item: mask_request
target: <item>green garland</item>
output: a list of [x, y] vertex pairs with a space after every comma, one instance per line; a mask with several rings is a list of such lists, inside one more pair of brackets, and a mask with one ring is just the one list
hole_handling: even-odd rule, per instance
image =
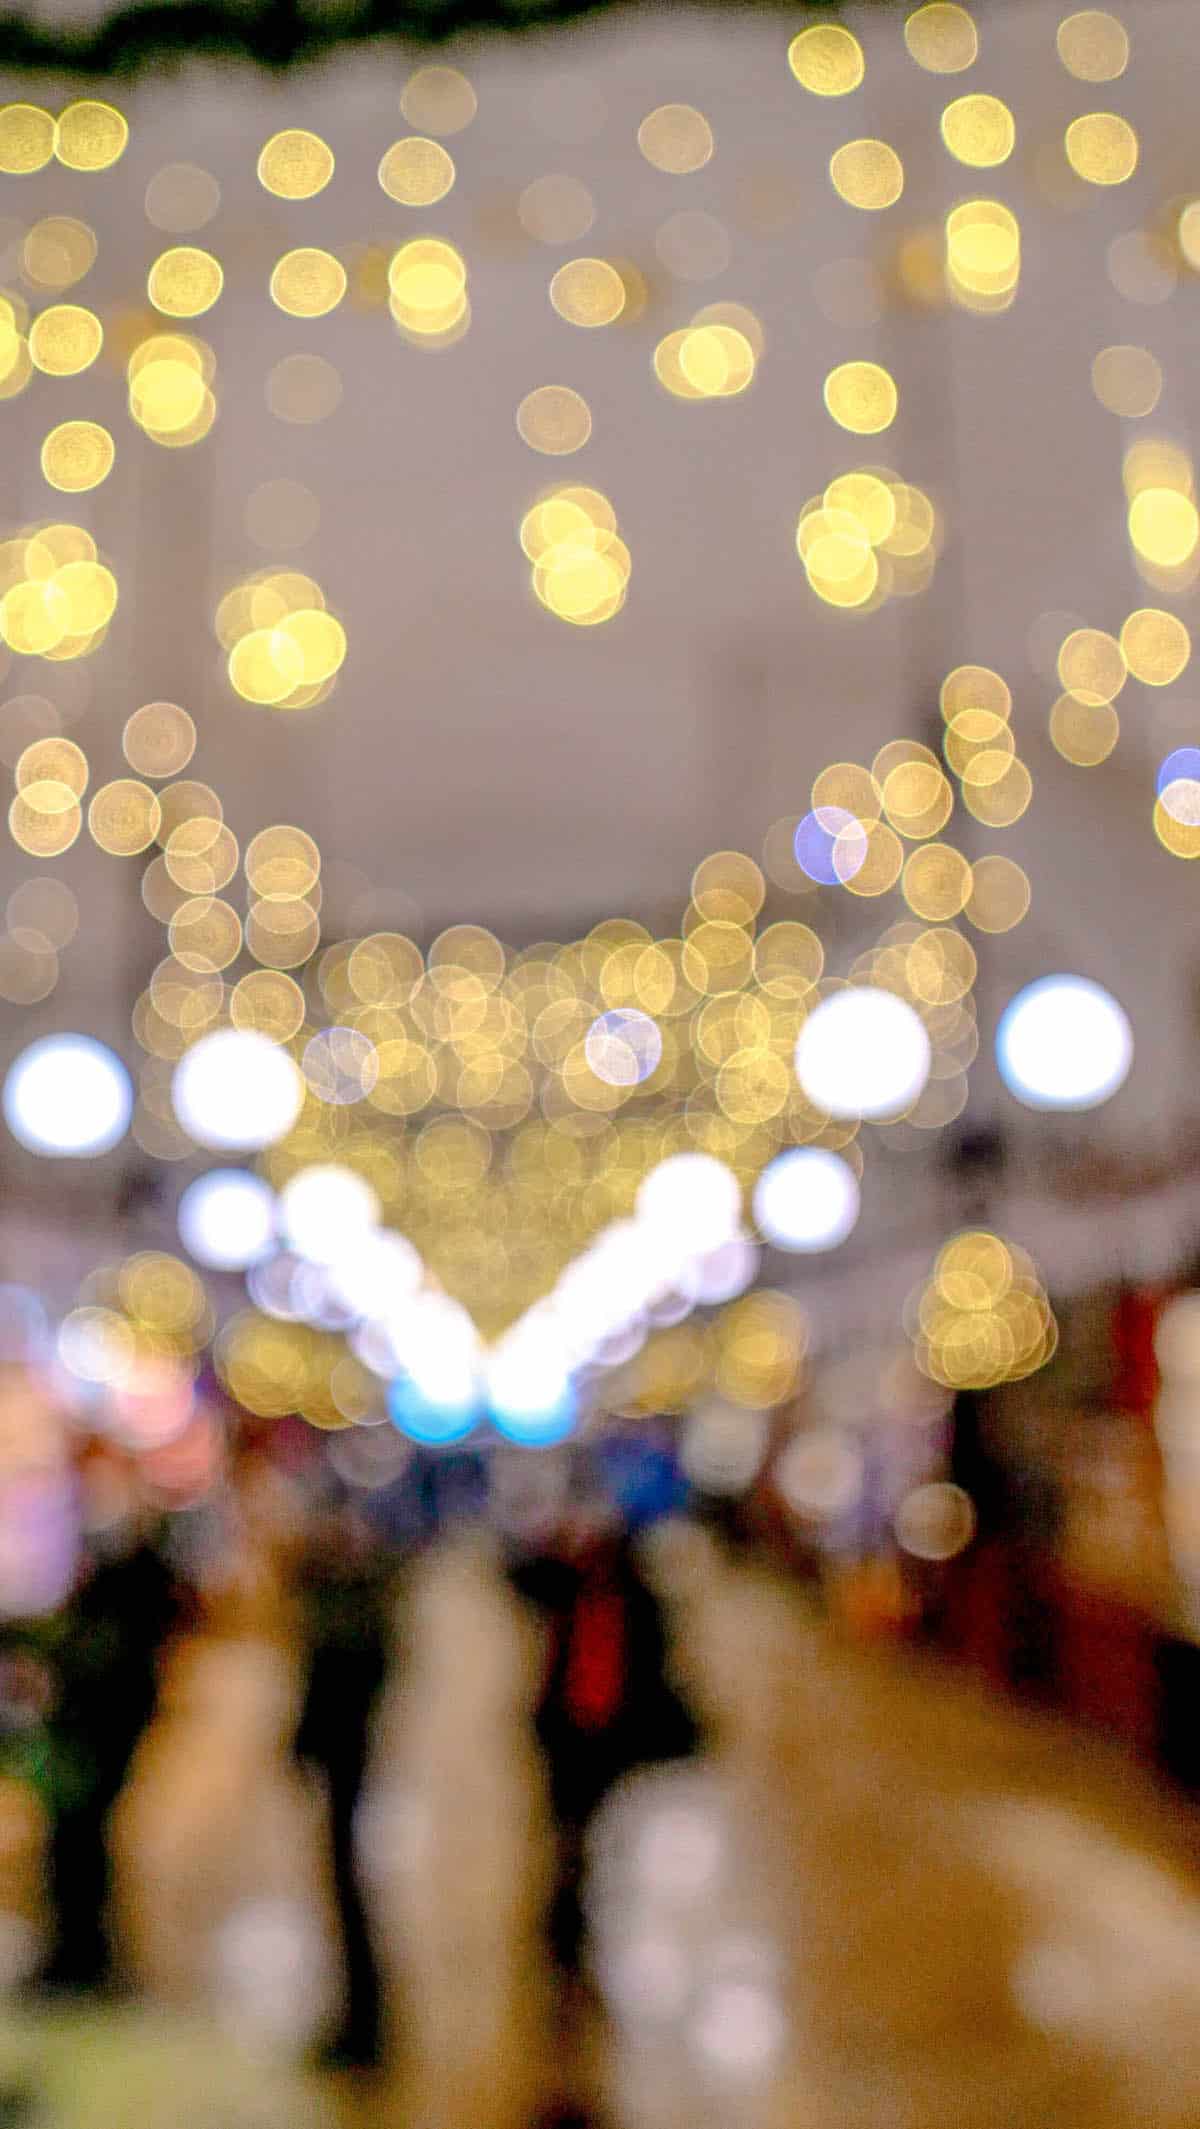
[[[300, 0], [262, 0], [258, 6], [230, 0], [135, 0], [90, 27], [67, 31], [13, 12], [0, 14], [0, 68], [2, 72], [129, 78], [198, 57], [222, 62], [250, 62], [274, 72], [317, 62], [350, 45], [390, 42], [413, 47], [438, 45], [459, 37], [546, 31], [605, 13], [640, 11], [662, 17], [661, 0], [339, 0], [308, 10]], [[814, 9], [808, 0], [700, 0], [700, 4], [729, 13], [772, 12], [799, 20], [814, 12], [826, 20], [842, 1]]]

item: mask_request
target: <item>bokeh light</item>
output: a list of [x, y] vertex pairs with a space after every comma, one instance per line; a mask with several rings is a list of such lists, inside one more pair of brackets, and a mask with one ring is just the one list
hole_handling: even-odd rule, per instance
[[788, 64], [801, 86], [822, 97], [838, 97], [850, 93], [861, 84], [865, 73], [865, 62], [861, 44], [852, 31], [837, 23], [814, 24], [793, 37], [788, 49]]
[[274, 1193], [266, 1182], [247, 1170], [218, 1168], [196, 1178], [184, 1191], [178, 1207], [178, 1225], [181, 1240], [191, 1256], [210, 1270], [242, 1271], [268, 1254], [274, 1245], [276, 1222]]
[[206, 1033], [186, 1052], [176, 1068], [172, 1082], [172, 1101], [176, 1119], [197, 1143], [215, 1150], [248, 1151], [272, 1145], [293, 1127], [304, 1098], [304, 1081], [288, 1053], [257, 1030], [233, 1027]]
[[21, 1052], [6, 1074], [3, 1097], [5, 1118], [14, 1137], [35, 1154], [64, 1157], [91, 1157], [111, 1150], [126, 1134], [132, 1117], [133, 1091], [129, 1075], [119, 1058], [104, 1045], [87, 1035], [64, 1034], [43, 1037]]
[[820, 1147], [795, 1148], [778, 1156], [761, 1172], [752, 1195], [755, 1224], [768, 1242], [786, 1251], [809, 1253], [837, 1247], [851, 1232], [860, 1214], [860, 1188], [852, 1169], [836, 1154]]
[[1133, 1037], [1128, 1018], [1116, 1000], [1096, 982], [1076, 976], [1055, 974], [1042, 977], [1017, 994], [1005, 1009], [997, 1029], [996, 1052], [1000, 1072], [1010, 1091], [1027, 1106], [1043, 1109], [1083, 1110], [1101, 1104], [1117, 1092], [1127, 1076], [1133, 1059]]
[[847, 987], [822, 1000], [805, 1022], [796, 1043], [795, 1069], [801, 1088], [808, 1098], [836, 1118], [874, 1118], [899, 1115], [919, 1097], [929, 1076], [932, 1057], [929, 1036], [918, 1014], [904, 999], [873, 987]]

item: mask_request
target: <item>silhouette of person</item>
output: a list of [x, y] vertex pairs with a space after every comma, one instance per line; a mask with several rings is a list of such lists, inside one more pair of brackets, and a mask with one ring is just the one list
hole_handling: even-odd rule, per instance
[[357, 2068], [377, 2066], [382, 2052], [381, 1986], [370, 1929], [359, 1884], [355, 1842], [355, 1819], [368, 1765], [374, 1709], [388, 1668], [393, 1592], [385, 1558], [354, 1509], [342, 1503], [321, 1512], [300, 1571], [300, 1591], [307, 1615], [307, 1670], [294, 1753], [323, 1776], [327, 1804], [331, 1859], [343, 1964], [344, 1998], [340, 2024], [321, 2052], [327, 2064]]
[[604, 1506], [592, 1502], [570, 1520], [560, 1546], [512, 1566], [512, 1586], [541, 1613], [547, 1631], [545, 1668], [534, 1714], [535, 1729], [547, 1767], [551, 1808], [558, 1836], [557, 1880], [549, 1915], [549, 1945], [561, 1975], [570, 1982], [579, 1975], [584, 1931], [582, 1888], [587, 1832], [592, 1818], [613, 1787], [638, 1766], [691, 1756], [699, 1747], [698, 1723], [669, 1677], [666, 1627], [659, 1602], [640, 1570], [629, 1535]]
[[114, 1979], [114, 1960], [107, 1915], [111, 1882], [108, 1839], [110, 1815], [122, 1789], [137, 1745], [156, 1710], [162, 1649], [187, 1612], [187, 1592], [165, 1558], [156, 1526], [136, 1518], [106, 1533], [101, 1554], [93, 1551], [65, 1608], [44, 1626], [44, 1644], [53, 1683], [45, 1730], [50, 1770], [51, 1814], [47, 1871], [54, 1930], [50, 1953], [42, 1978], [47, 1987], [73, 1991], [101, 1989]]

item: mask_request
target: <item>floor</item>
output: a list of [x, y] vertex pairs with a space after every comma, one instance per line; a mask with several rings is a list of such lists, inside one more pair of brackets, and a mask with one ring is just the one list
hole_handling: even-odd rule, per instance
[[624, 2129], [924, 2129], [945, 2119], [960, 2129], [1176, 2129], [1200, 2120], [1200, 1884], [1196, 1821], [1097, 1740], [997, 1705], [970, 1684], [908, 1657], [869, 1657], [830, 1638], [792, 1587], [720, 1557], [699, 1533], [681, 1528], [662, 1537], [656, 1565], [675, 1612], [682, 1663], [714, 1726], [710, 1759], [633, 1785], [596, 1833], [592, 1939], [608, 2028], [558, 2019], [539, 1956], [538, 1919], [546, 1882], [546, 1823], [526, 1725], [532, 1642], [480, 1548], [464, 1545], [430, 1560], [415, 1592], [408, 1663], [382, 1716], [362, 1842], [389, 1980], [395, 2074], [373, 2089], [308, 2084], [283, 2066], [313, 2035], [332, 1996], [316, 1801], [289, 1770], [285, 1747], [295, 1687], [280, 1647], [248, 1636], [201, 1645], [183, 1668], [125, 1802], [120, 1847], [122, 1910], [132, 1959], [151, 2009], [54, 2028], [13, 2015], [0, 2029], [0, 2092], [26, 2078], [46, 2092], [36, 2129], [319, 2129], [522, 2129], [564, 2084]]

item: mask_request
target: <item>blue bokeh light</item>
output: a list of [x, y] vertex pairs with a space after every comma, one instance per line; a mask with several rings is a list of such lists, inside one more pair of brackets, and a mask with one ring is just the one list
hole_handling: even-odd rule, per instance
[[434, 1446], [462, 1441], [471, 1433], [482, 1415], [478, 1400], [441, 1404], [427, 1397], [410, 1376], [399, 1376], [389, 1384], [387, 1392], [388, 1412], [393, 1424], [408, 1438], [423, 1445]]
[[1157, 772], [1156, 791], [1160, 797], [1171, 783], [1180, 780], [1200, 780], [1200, 747], [1184, 746], [1174, 750], [1165, 757]]
[[490, 1416], [498, 1432], [511, 1442], [525, 1447], [548, 1447], [563, 1441], [574, 1431], [578, 1420], [578, 1401], [573, 1388], [569, 1385], [557, 1399], [543, 1406], [521, 1406], [493, 1401], [490, 1407]]
[[794, 855], [799, 868], [818, 884], [834, 886], [854, 877], [866, 857], [867, 839], [856, 816], [841, 806], [823, 805], [807, 813], [798, 823], [794, 836]]

